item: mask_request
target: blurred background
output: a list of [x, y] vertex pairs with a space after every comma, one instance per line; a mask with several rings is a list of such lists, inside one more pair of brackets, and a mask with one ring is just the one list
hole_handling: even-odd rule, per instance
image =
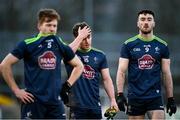
[[[137, 21], [137, 14], [139, 10], [145, 9], [149, 9], [155, 11], [155, 16], [156, 26], [154, 32], [156, 36], [158, 36], [167, 42], [168, 42], [171, 54], [171, 69], [173, 77], [174, 83], [174, 95], [176, 99], [177, 104], [180, 104], [180, 84], [180, 74], [179, 70], [180, 60], [180, 49], [179, 45], [180, 31], [180, 1], [178, 0], [0, 0], [0, 63], [4, 58], [15, 46], [18, 41], [23, 40], [30, 37], [35, 34], [38, 34], [37, 25], [37, 11], [42, 8], [51, 8], [56, 9], [61, 16], [61, 20], [59, 26], [58, 35], [61, 36], [66, 43], [70, 43], [73, 39], [72, 30], [73, 25], [78, 22], [86, 21], [91, 27], [93, 34], [93, 45], [94, 47], [102, 50], [106, 53], [112, 78], [115, 86], [115, 81], [116, 73], [118, 65], [118, 61], [120, 50], [122, 43], [130, 37], [131, 37], [139, 33], [136, 25]], [[15, 97], [12, 92], [4, 81], [0, 75], [0, 118], [19, 118], [20, 107], [18, 101]], [[23, 63], [22, 61], [15, 65], [14, 64], [13, 70], [16, 81], [19, 86], [23, 88]], [[103, 111], [109, 106], [108, 98], [101, 86], [101, 99], [102, 103]], [[171, 117], [171, 119], [180, 119], [180, 114], [179, 109], [176, 114]], [[119, 112], [116, 118], [126, 118], [127, 116], [123, 113]], [[64, 81], [66, 78], [66, 74], [65, 69], [62, 73]], [[163, 91], [164, 99], [166, 94]], [[169, 118], [167, 114], [167, 118]]]

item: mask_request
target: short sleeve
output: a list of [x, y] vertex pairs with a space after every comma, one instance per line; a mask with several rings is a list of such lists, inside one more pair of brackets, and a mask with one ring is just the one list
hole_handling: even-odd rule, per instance
[[105, 55], [103, 53], [103, 58], [100, 64], [100, 69], [103, 69], [108, 68], [107, 60]]
[[162, 54], [162, 58], [169, 59], [169, 57], [170, 55], [168, 46], [165, 46], [162, 51], [161, 56]]
[[63, 47], [64, 51], [63, 49], [63, 57], [65, 61], [69, 61], [73, 59], [75, 56], [74, 52], [72, 50], [69, 46], [65, 45]]
[[63, 42], [60, 38], [56, 37], [61, 51], [60, 51], [62, 54], [64, 61], [67, 62], [71, 60], [75, 57], [75, 54], [70, 47]]
[[16, 46], [11, 52], [11, 54], [18, 58], [19, 59], [20, 59], [24, 58], [26, 49], [26, 43], [24, 41], [20, 41], [22, 42], [19, 42]]
[[127, 44], [123, 44], [121, 48], [120, 55], [120, 57], [125, 58], [130, 58], [130, 54], [128, 48], [127, 49]]

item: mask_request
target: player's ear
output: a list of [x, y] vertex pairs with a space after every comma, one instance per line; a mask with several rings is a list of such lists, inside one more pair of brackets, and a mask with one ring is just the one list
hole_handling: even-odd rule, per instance
[[155, 26], [155, 21], [153, 24], [153, 29]]
[[40, 23], [38, 21], [37, 28], [40, 32]]
[[139, 29], [140, 25], [139, 21], [137, 21], [137, 22], [137, 26]]
[[140, 25], [139, 21], [139, 17], [138, 15], [137, 22], [137, 27], [139, 28]]

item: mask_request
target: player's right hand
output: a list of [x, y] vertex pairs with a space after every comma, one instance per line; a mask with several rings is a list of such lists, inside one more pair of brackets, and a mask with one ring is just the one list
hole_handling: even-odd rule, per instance
[[127, 107], [127, 101], [124, 95], [122, 94], [124, 93], [118, 93], [116, 101], [117, 101], [118, 107], [120, 111], [124, 111], [125, 113], [125, 104]]
[[70, 91], [71, 87], [70, 83], [67, 81], [62, 85], [62, 88], [60, 94], [61, 98], [65, 105], [66, 104], [69, 102], [69, 98], [68, 95]]
[[16, 97], [19, 99], [25, 104], [34, 102], [34, 96], [30, 93], [26, 91], [23, 89], [17, 89], [15, 92]]

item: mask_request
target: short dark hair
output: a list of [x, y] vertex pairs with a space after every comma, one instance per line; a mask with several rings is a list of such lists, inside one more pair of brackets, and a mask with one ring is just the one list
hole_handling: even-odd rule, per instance
[[48, 8], [43, 8], [45, 9], [40, 9], [38, 13], [38, 23], [41, 24], [44, 22], [49, 22], [55, 19], [58, 21], [60, 20], [60, 16], [57, 12], [56, 10]]
[[138, 18], [140, 14], [146, 14], [144, 15], [148, 14], [151, 14], [154, 18], [155, 16], [155, 15], [153, 11], [145, 9], [146, 10], [141, 10], [138, 14]]
[[78, 23], [77, 23], [74, 25], [72, 30], [73, 32], [74, 37], [77, 37], [78, 36], [78, 32], [79, 26], [82, 30], [86, 25], [89, 29], [91, 27], [85, 22], [80, 22]]

